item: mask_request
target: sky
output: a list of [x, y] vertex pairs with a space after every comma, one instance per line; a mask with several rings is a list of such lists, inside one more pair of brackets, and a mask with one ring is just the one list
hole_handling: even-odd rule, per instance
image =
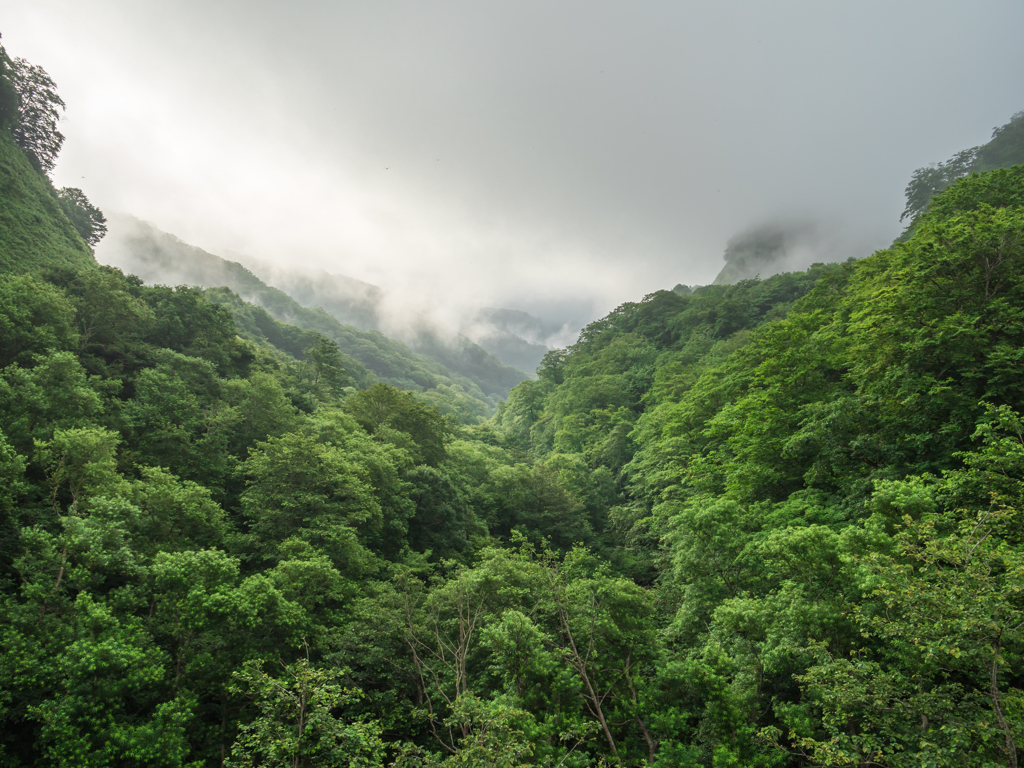
[[80, 187], [102, 209], [130, 213], [205, 249], [349, 275], [429, 306], [498, 306], [588, 320], [655, 290], [711, 282], [721, 268], [726, 242], [740, 231], [777, 219], [815, 221], [829, 234], [821, 261], [869, 255], [899, 234], [904, 188], [913, 170], [980, 143], [1024, 106], [1024, 5], [1020, 0], [884, 0], [740, 0], [652, 2], [323, 1], [309, 0], [0, 0], [0, 31], [6, 51], [47, 69], [68, 107], [61, 128], [67, 139], [53, 176], [56, 185]]

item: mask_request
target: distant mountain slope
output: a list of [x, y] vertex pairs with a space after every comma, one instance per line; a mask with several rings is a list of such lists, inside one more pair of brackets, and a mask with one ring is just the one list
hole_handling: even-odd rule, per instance
[[444, 365], [448, 370], [471, 379], [479, 385], [483, 391], [498, 393], [504, 398], [512, 388], [520, 382], [529, 378], [523, 370], [505, 365], [494, 355], [461, 334], [450, 341], [445, 341], [434, 331], [427, 330], [408, 340], [410, 348], [418, 354], [424, 355]]
[[82, 268], [96, 265], [92, 253], [60, 208], [48, 179], [33, 168], [8, 131], [0, 131], [0, 245], [0, 272], [23, 272], [58, 267]]
[[378, 311], [383, 292], [379, 287], [344, 275], [332, 274], [322, 270], [303, 270], [287, 269], [243, 254], [227, 253], [229, 258], [240, 263], [263, 281], [280, 289], [306, 307], [319, 306], [342, 322], [364, 330], [381, 330]]
[[[501, 365], [497, 359], [469, 342], [460, 348], [433, 351], [446, 357], [443, 362], [412, 351], [404, 343], [386, 337], [377, 330], [365, 330], [343, 323], [321, 307], [305, 307], [282, 290], [267, 284], [239, 263], [228, 261], [189, 244], [144, 222], [126, 216], [111, 216], [110, 234], [97, 250], [98, 260], [137, 275], [146, 282], [196, 285], [208, 288], [226, 286], [243, 300], [262, 308], [277, 320], [320, 333], [336, 342], [343, 353], [358, 361], [381, 380], [407, 389], [428, 389], [457, 386], [471, 396], [494, 406], [499, 398], [504, 397], [512, 386], [526, 378], [522, 372]], [[229, 304], [237, 312], [237, 301]]]
[[515, 377], [506, 371], [497, 371], [480, 353], [479, 346], [502, 364], [532, 375], [551, 346], [540, 342], [564, 329], [518, 310], [485, 308], [459, 330], [460, 336], [450, 342], [452, 328], [432, 328], [421, 325], [408, 334], [395, 333], [393, 324], [388, 324], [385, 309], [385, 291], [377, 286], [346, 276], [323, 271], [289, 268], [228, 251], [226, 257], [240, 263], [265, 282], [282, 290], [305, 307], [319, 306], [342, 322], [353, 325], [363, 330], [380, 330], [401, 339], [414, 351], [437, 360], [453, 371], [477, 380], [494, 382], [501, 389]]
[[560, 328], [522, 311], [498, 308], [484, 308], [477, 314], [478, 332], [474, 337], [475, 342], [507, 364], [528, 372], [533, 373], [539, 367], [544, 356], [551, 348], [542, 341], [559, 332]]

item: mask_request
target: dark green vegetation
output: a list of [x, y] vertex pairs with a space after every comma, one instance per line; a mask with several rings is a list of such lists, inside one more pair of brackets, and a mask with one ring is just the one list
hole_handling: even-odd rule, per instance
[[57, 197], [62, 210], [80, 236], [91, 247], [95, 247], [107, 232], [106, 219], [103, 213], [91, 203], [80, 188], [66, 188], [59, 189]]
[[427, 396], [365, 378], [328, 337], [281, 323], [225, 291], [215, 303], [199, 289], [154, 287], [107, 267], [68, 265], [44, 235], [67, 220], [60, 208], [38, 207], [19, 232], [31, 249], [22, 267], [0, 272], [0, 762], [8, 766], [807, 766], [1015, 766], [1024, 730], [1024, 375], [1024, 166], [960, 179], [917, 218], [911, 239], [861, 261], [685, 292], [660, 291], [586, 327], [575, 346], [547, 354], [537, 380], [520, 383], [488, 424], [467, 426], [442, 413]]
[[[56, 266], [82, 268], [94, 264], [89, 246], [83, 239], [72, 220], [61, 214], [67, 204], [53, 187], [44, 172], [51, 170], [64, 138], [55, 128], [63, 103], [57, 95], [52, 81], [45, 72], [22, 59], [12, 60], [0, 45], [0, 201], [0, 271], [17, 271]], [[88, 202], [81, 194], [81, 201]]]

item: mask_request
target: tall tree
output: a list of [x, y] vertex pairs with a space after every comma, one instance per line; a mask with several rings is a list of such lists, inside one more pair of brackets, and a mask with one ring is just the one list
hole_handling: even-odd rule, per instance
[[17, 118], [19, 101], [18, 93], [10, 79], [13, 63], [1, 44], [0, 46], [0, 127], [10, 126]]
[[15, 58], [11, 63], [10, 78], [19, 97], [18, 120], [12, 127], [12, 133], [17, 144], [26, 154], [37, 170], [48, 175], [52, 170], [65, 138], [56, 127], [66, 106], [56, 91], [56, 84], [43, 68], [30, 63], [23, 58]]
[[58, 191], [58, 200], [62, 209], [77, 231], [90, 246], [94, 248], [107, 232], [106, 220], [101, 210], [94, 206], [80, 189], [76, 188], [64, 187]]

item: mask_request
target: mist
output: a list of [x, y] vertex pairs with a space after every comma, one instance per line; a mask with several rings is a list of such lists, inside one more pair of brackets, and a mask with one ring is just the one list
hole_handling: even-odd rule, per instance
[[422, 317], [455, 328], [473, 327], [485, 307], [521, 310], [571, 328], [657, 289], [713, 282], [730, 239], [768, 221], [805, 221], [847, 255], [867, 255], [898, 235], [904, 188], [914, 169], [986, 140], [991, 129], [1022, 108], [1019, 73], [1024, 70], [1024, 6], [1012, 0], [972, 3], [737, 1], [712, 4], [584, 2], [492, 4], [464, 2], [364, 4], [314, 2], [96, 0], [3, 2], [3, 42], [9, 53], [43, 66], [55, 79], [68, 108], [61, 129], [67, 138], [53, 183], [81, 188], [103, 210], [128, 212], [215, 254], [241, 253], [262, 262], [345, 276], [382, 288], [394, 326]]

